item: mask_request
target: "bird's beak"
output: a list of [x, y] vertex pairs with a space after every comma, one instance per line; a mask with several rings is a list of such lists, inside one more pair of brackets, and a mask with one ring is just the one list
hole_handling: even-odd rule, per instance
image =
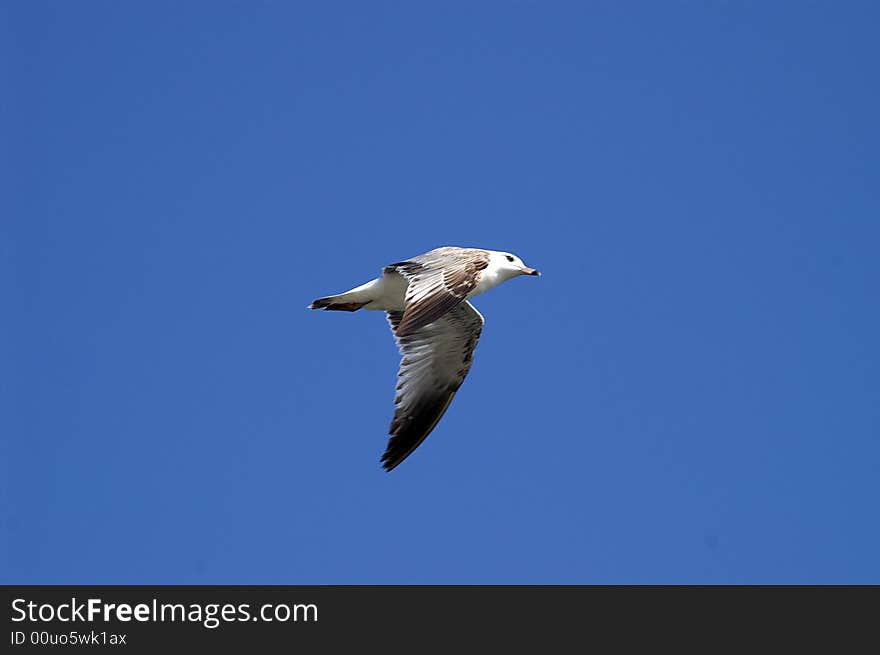
[[534, 276], [539, 276], [542, 274], [537, 270], [533, 268], [525, 267], [522, 270], [523, 274]]

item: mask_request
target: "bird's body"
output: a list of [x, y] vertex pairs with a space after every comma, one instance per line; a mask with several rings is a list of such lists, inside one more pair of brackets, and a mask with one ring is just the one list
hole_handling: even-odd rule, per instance
[[364, 309], [385, 311], [402, 356], [395, 404], [396, 409], [390, 430], [392, 436], [382, 461], [389, 472], [408, 456], [429, 434], [443, 415], [470, 368], [473, 352], [482, 329], [483, 319], [468, 300], [513, 277], [521, 275], [540, 275], [536, 270], [526, 267], [518, 257], [508, 253], [471, 248], [443, 247], [404, 261], [385, 266], [380, 277], [344, 293], [315, 300], [308, 308], [349, 311]]

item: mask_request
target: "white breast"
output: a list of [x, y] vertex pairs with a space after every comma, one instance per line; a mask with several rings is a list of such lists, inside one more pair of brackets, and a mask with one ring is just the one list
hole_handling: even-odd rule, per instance
[[492, 266], [489, 266], [481, 272], [480, 278], [475, 288], [467, 297], [471, 298], [483, 293], [493, 288], [504, 281], [504, 280]]

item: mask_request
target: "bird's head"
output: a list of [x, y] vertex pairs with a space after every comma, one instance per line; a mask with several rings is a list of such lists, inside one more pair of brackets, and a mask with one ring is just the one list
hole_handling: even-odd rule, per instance
[[509, 279], [521, 275], [539, 276], [540, 272], [533, 268], [527, 267], [519, 257], [511, 253], [493, 251], [491, 254], [491, 263], [494, 269], [498, 272], [499, 276], [505, 279]]

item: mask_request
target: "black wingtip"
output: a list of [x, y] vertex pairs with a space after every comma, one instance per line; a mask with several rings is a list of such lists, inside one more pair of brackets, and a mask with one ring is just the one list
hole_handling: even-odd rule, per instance
[[398, 447], [398, 442], [393, 436], [386, 450], [380, 459], [381, 465], [385, 472], [389, 473], [398, 466], [411, 454], [412, 450], [405, 450], [401, 451]]
[[382, 468], [389, 473], [402, 463], [413, 451], [408, 448], [401, 448], [400, 439], [394, 436], [392, 436], [380, 460]]
[[421, 405], [418, 412], [404, 417], [396, 416], [392, 422], [390, 429], [391, 438], [381, 459], [383, 466], [388, 473], [409, 457], [422, 443], [434, 429], [448, 408], [455, 395], [455, 390], [448, 389], [438, 394]]

